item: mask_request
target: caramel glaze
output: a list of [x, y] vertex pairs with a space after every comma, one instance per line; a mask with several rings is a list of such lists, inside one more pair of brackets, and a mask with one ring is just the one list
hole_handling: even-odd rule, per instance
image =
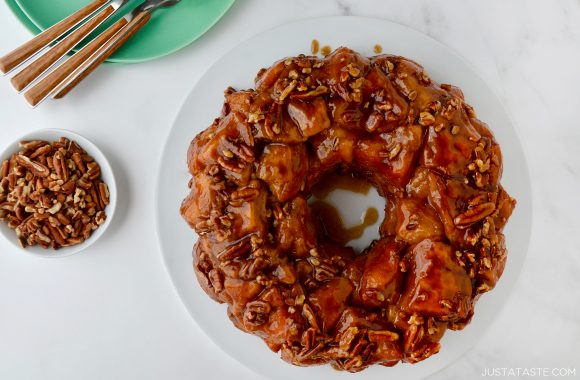
[[364, 195], [367, 195], [373, 184], [365, 180], [346, 174], [331, 173], [318, 182], [312, 187], [311, 192], [312, 195], [319, 199], [326, 199], [331, 192], [340, 189]]
[[[419, 64], [402, 57], [383, 54], [369, 59], [342, 47], [323, 59], [305, 56], [285, 59], [258, 73], [254, 89], [239, 91], [227, 89], [222, 115], [192, 141], [188, 154], [191, 193], [182, 203], [181, 214], [199, 236], [193, 252], [194, 270], [201, 286], [212, 299], [228, 304], [228, 315], [236, 327], [260, 337], [285, 360], [296, 365], [330, 364], [337, 369], [357, 372], [373, 364], [391, 366], [401, 361], [413, 363], [427, 358], [439, 350], [439, 341], [446, 329], [462, 329], [470, 320], [477, 297], [493, 288], [500, 277], [507, 257], [502, 231], [516, 202], [500, 186], [502, 159], [500, 149], [488, 127], [478, 119], [458, 88], [433, 81]], [[380, 227], [380, 238], [359, 254], [328, 239], [318, 230], [307, 200], [314, 185], [327, 174], [343, 169], [371, 182], [385, 199], [386, 216]]]
[[329, 203], [322, 200], [317, 200], [309, 205], [314, 214], [320, 219], [326, 237], [340, 245], [344, 245], [350, 241], [361, 237], [367, 227], [374, 225], [378, 219], [378, 212], [376, 208], [372, 207], [367, 208], [361, 218], [361, 223], [351, 227], [346, 227], [339, 210], [334, 206]]
[[367, 195], [373, 184], [363, 179], [358, 178], [348, 174], [330, 173], [312, 187], [311, 194], [316, 197], [316, 201], [309, 204], [313, 213], [319, 221], [323, 231], [327, 238], [343, 246], [350, 241], [361, 237], [367, 227], [374, 225], [378, 219], [378, 211], [373, 206], [366, 209], [361, 217], [361, 223], [350, 227], [346, 227], [339, 209], [326, 201], [330, 193], [338, 189], [345, 190], [363, 195]]

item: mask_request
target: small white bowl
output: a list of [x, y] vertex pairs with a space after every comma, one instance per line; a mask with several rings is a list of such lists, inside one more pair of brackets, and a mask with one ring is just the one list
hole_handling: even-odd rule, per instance
[[51, 248], [45, 249], [37, 245], [27, 247], [23, 249], [18, 242], [15, 231], [9, 228], [6, 222], [0, 221], [0, 234], [20, 249], [30, 254], [40, 257], [52, 258], [68, 256], [79, 252], [89, 247], [100, 237], [101, 237], [109, 225], [114, 215], [117, 201], [117, 191], [116, 184], [113, 172], [109, 162], [103, 153], [91, 142], [87, 139], [75, 133], [61, 129], [43, 129], [45, 130], [36, 131], [21, 137], [7, 147], [0, 155], [0, 163], [12, 155], [20, 150], [19, 142], [23, 140], [45, 140], [50, 142], [58, 140], [63, 137], [76, 141], [86, 152], [94, 158], [101, 168], [101, 179], [108, 185], [110, 196], [110, 200], [105, 209], [107, 218], [104, 223], [95, 230], [88, 239], [79, 244], [67, 247], [63, 247], [56, 250]]

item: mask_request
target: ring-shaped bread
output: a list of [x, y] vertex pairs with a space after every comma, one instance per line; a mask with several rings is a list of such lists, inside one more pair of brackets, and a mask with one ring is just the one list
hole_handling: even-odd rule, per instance
[[[254, 89], [239, 91], [227, 89], [221, 117], [193, 139], [188, 154], [188, 167], [192, 177], [189, 196], [182, 202], [181, 213], [199, 236], [193, 252], [195, 272], [202, 288], [215, 300], [227, 304], [229, 317], [239, 329], [259, 336], [286, 361], [298, 365], [330, 363], [336, 368], [356, 372], [372, 364], [391, 366], [400, 361], [415, 363], [437, 352], [445, 329], [461, 329], [470, 321], [477, 297], [494, 287], [502, 273], [507, 258], [502, 230], [515, 204], [500, 184], [502, 161], [500, 149], [488, 127], [478, 119], [457, 87], [435, 83], [419, 64], [400, 56], [384, 55], [367, 58], [342, 47], [323, 59], [307, 55], [285, 59], [258, 73]], [[326, 175], [337, 170], [369, 180], [385, 199], [385, 218], [380, 228], [380, 238], [358, 255], [349, 247], [338, 246], [325, 236], [308, 206], [309, 190]]]

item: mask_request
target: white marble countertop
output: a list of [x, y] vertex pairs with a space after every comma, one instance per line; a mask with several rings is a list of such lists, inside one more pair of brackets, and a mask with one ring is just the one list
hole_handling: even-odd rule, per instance
[[[502, 309], [485, 337], [458, 361], [437, 374], [432, 379], [478, 378], [486, 368], [574, 368], [580, 377], [580, 197], [580, 11], [580, 1], [565, 0], [487, 0], [387, 0], [238, 0], [229, 13], [207, 35], [177, 54], [151, 62], [132, 66], [110, 65], [101, 68], [67, 99], [30, 110], [4, 79], [0, 84], [0, 150], [21, 135], [41, 128], [58, 127], [80, 132], [101, 147], [111, 160], [118, 177], [120, 195], [124, 195], [110, 230], [88, 252], [58, 260], [41, 260], [21, 253], [4, 240], [0, 240], [0, 379], [16, 380], [23, 379], [257, 379], [256, 375], [221, 352], [192, 321], [179, 300], [164, 269], [155, 236], [153, 214], [155, 177], [162, 147], [176, 113], [191, 87], [218, 56], [252, 35], [285, 22], [308, 17], [347, 14], [385, 18], [418, 29], [456, 50], [476, 67], [499, 94], [518, 127], [530, 166], [534, 203], [533, 234], [526, 263], [508, 304]], [[6, 52], [28, 39], [30, 35], [11, 14], [5, 2], [0, 2], [0, 52]]]

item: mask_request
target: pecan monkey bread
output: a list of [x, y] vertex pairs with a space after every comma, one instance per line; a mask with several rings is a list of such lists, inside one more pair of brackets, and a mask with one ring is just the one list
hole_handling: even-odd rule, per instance
[[[458, 88], [434, 82], [419, 64], [400, 56], [384, 55], [367, 58], [343, 47], [324, 58], [301, 56], [282, 60], [258, 73], [254, 89], [239, 91], [227, 88], [221, 117], [192, 140], [188, 153], [191, 192], [181, 205], [181, 214], [200, 236], [193, 250], [194, 269], [201, 286], [212, 299], [228, 305], [228, 315], [237, 328], [260, 337], [287, 362], [300, 366], [329, 363], [335, 368], [355, 372], [375, 363], [391, 367], [400, 361], [416, 363], [438, 352], [445, 329], [460, 330], [470, 321], [477, 297], [493, 288], [504, 270], [506, 251], [503, 229], [516, 203], [500, 185], [502, 159], [499, 147], [488, 127], [478, 119]], [[337, 171], [369, 180], [384, 198], [386, 215], [376, 240], [361, 253], [335, 243], [324, 233], [324, 226], [308, 208], [310, 189], [327, 174]]]

